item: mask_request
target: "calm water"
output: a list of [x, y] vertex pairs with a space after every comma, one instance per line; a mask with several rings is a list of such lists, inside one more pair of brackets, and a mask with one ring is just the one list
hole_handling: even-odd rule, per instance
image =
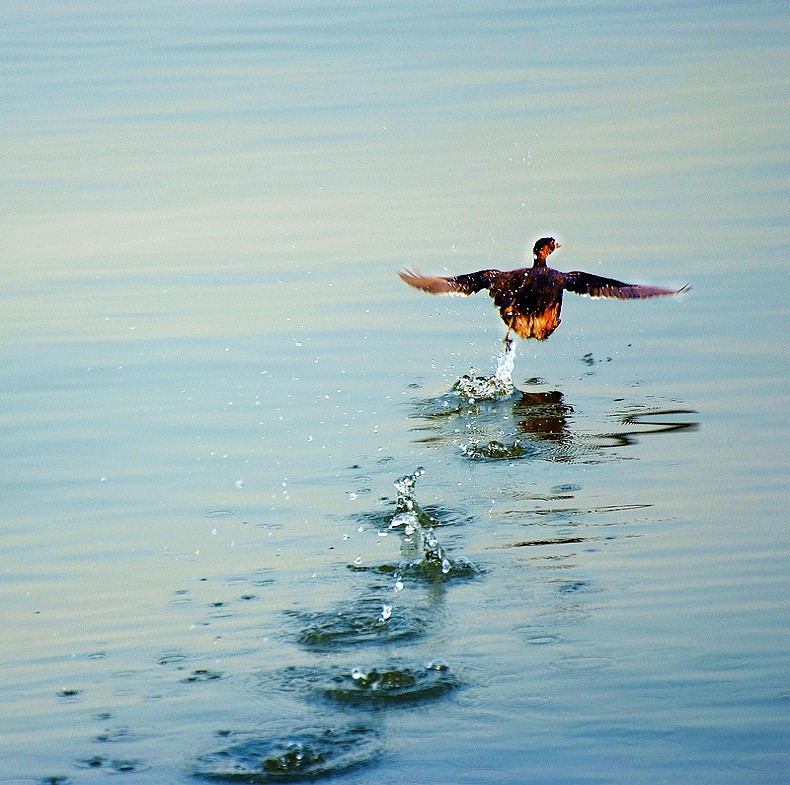
[[[788, 436], [787, 3], [581, 2], [552, 3], [10, 3], [2, 13], [2, 364], [2, 459], [0, 783], [169, 783], [292, 780], [328, 775], [347, 783], [788, 783]], [[460, 376], [494, 374], [504, 329], [487, 298], [435, 299], [402, 285], [395, 271], [411, 265], [432, 272], [518, 267], [545, 233], [562, 241], [554, 265], [659, 285], [692, 285], [682, 298], [634, 303], [566, 297], [562, 325], [547, 343], [518, 343], [511, 394], [472, 402], [452, 390]]]

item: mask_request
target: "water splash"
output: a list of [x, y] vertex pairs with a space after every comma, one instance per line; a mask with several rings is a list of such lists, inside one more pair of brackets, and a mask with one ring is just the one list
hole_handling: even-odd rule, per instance
[[192, 773], [195, 777], [216, 782], [239, 783], [301, 782], [331, 777], [373, 763], [382, 752], [378, 732], [371, 727], [357, 725], [348, 727], [316, 727], [290, 729], [284, 728], [282, 734], [269, 735], [265, 733], [231, 734], [229, 743], [222, 748], [201, 755], [192, 763]]
[[517, 459], [525, 456], [528, 452], [527, 448], [521, 444], [517, 437], [512, 443], [504, 443], [498, 440], [492, 440], [486, 443], [483, 443], [473, 439], [459, 446], [462, 453], [467, 457], [471, 459], [494, 460], [508, 460]]
[[428, 621], [424, 612], [408, 607], [399, 607], [398, 612], [394, 614], [392, 602], [377, 595], [352, 599], [325, 611], [314, 613], [296, 613], [290, 614], [301, 626], [295, 638], [299, 644], [314, 651], [335, 651], [342, 647], [409, 640], [417, 638], [424, 634]]
[[443, 667], [435, 667], [433, 661], [423, 667], [406, 667], [396, 664], [379, 668], [365, 669], [356, 666], [350, 673], [343, 673], [333, 676], [329, 684], [324, 676], [321, 693], [328, 698], [345, 704], [364, 705], [386, 704], [391, 705], [405, 705], [440, 697], [455, 689], [460, 683], [457, 677], [450, 672], [449, 666], [443, 663]]
[[[364, 606], [357, 602], [352, 613], [347, 607], [311, 618], [309, 626], [299, 636], [300, 642], [311, 647], [325, 647], [329, 644], [391, 640], [421, 634], [422, 621], [401, 604], [396, 605], [395, 599], [405, 588], [407, 579], [434, 582], [472, 577], [480, 572], [476, 566], [462, 557], [452, 561], [436, 536], [433, 525], [440, 523], [428, 515], [419, 505], [414, 494], [415, 482], [425, 473], [422, 468], [393, 482], [397, 491], [396, 510], [387, 527], [387, 531], [398, 530], [401, 534], [401, 556], [405, 558], [396, 565], [384, 565], [374, 568], [363, 567], [361, 556], [354, 559], [352, 569], [361, 570], [374, 569], [392, 577], [391, 592], [386, 598], [373, 598]], [[370, 614], [367, 607], [375, 601], [375, 614]]]
[[338, 669], [327, 665], [291, 666], [260, 674], [256, 689], [261, 694], [269, 695], [275, 690], [302, 694], [312, 701], [322, 697], [341, 704], [360, 706], [388, 705], [393, 706], [414, 704], [441, 697], [461, 686], [461, 680], [445, 661], [438, 658], [422, 664], [405, 664], [398, 659], [383, 662], [377, 666], [365, 667], [357, 662], [350, 670], [344, 667]]
[[418, 478], [425, 474], [425, 470], [420, 466], [413, 474], [405, 476], [393, 482], [397, 492], [396, 509], [398, 513], [402, 511], [410, 511], [414, 509], [415, 505], [415, 499], [412, 492]]
[[497, 358], [496, 370], [492, 376], [477, 376], [465, 375], [458, 379], [453, 388], [456, 393], [466, 399], [470, 404], [483, 400], [491, 400], [510, 396], [516, 391], [512, 379], [515, 362], [515, 342], [511, 341], [509, 345], [503, 348]]
[[[424, 469], [418, 468], [414, 473], [401, 478], [395, 481], [394, 485], [398, 493], [396, 505], [396, 512], [388, 528], [393, 529], [402, 527], [405, 534], [409, 537], [416, 533], [419, 537], [420, 547], [425, 563], [439, 567], [443, 575], [447, 575], [452, 570], [453, 564], [446, 552], [439, 542], [434, 532], [430, 517], [420, 508], [413, 493], [416, 480], [424, 474]], [[396, 577], [396, 590], [402, 587], [401, 576]]]

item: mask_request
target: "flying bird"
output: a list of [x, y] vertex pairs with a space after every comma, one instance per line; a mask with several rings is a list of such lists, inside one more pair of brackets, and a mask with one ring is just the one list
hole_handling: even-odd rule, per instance
[[407, 270], [399, 273], [400, 278], [411, 286], [433, 294], [456, 294], [469, 295], [487, 288], [507, 328], [507, 333], [504, 340], [507, 347], [511, 345], [510, 331], [525, 339], [546, 340], [559, 325], [563, 291], [594, 297], [610, 297], [624, 299], [645, 298], [678, 294], [689, 287], [678, 290], [626, 283], [580, 271], [563, 272], [547, 267], [546, 258], [561, 245], [552, 238], [541, 238], [535, 244], [533, 250], [534, 261], [532, 267], [506, 271], [491, 269], [449, 277], [425, 276], [415, 270]]

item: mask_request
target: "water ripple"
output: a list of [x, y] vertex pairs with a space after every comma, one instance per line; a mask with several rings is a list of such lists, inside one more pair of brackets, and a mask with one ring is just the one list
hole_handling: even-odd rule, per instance
[[442, 696], [460, 686], [459, 678], [451, 672], [449, 666], [441, 660], [434, 660], [426, 665], [414, 667], [397, 663], [391, 663], [378, 667], [355, 667], [351, 669], [336, 670], [307, 666], [292, 666], [260, 676], [259, 689], [268, 695], [275, 689], [304, 692], [309, 696], [324, 698], [337, 703], [359, 705], [408, 705]]
[[408, 608], [400, 608], [386, 619], [381, 616], [385, 605], [379, 597], [368, 597], [351, 601], [325, 612], [296, 614], [304, 626], [297, 636], [298, 643], [309, 648], [319, 650], [333, 650], [339, 647], [408, 640], [423, 636], [428, 626], [427, 614], [423, 615]]
[[281, 782], [295, 782], [333, 776], [374, 762], [381, 752], [378, 732], [362, 724], [343, 728], [300, 728], [273, 735], [251, 733], [231, 735], [231, 742], [222, 748], [199, 756], [192, 765], [192, 772], [194, 776], [214, 781], [256, 783]]

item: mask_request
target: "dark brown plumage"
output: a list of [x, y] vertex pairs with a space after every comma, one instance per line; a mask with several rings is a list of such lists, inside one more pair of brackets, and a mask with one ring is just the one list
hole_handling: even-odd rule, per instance
[[411, 286], [435, 294], [456, 294], [469, 295], [487, 288], [508, 329], [505, 341], [508, 345], [510, 330], [523, 338], [547, 339], [560, 323], [563, 290], [593, 297], [611, 297], [623, 299], [644, 298], [677, 294], [685, 289], [677, 290], [631, 284], [579, 271], [564, 273], [546, 266], [546, 257], [561, 246], [552, 238], [542, 238], [536, 242], [533, 250], [534, 262], [532, 267], [503, 272], [493, 269], [450, 277], [424, 276], [417, 271], [409, 270], [399, 273], [401, 279]]

